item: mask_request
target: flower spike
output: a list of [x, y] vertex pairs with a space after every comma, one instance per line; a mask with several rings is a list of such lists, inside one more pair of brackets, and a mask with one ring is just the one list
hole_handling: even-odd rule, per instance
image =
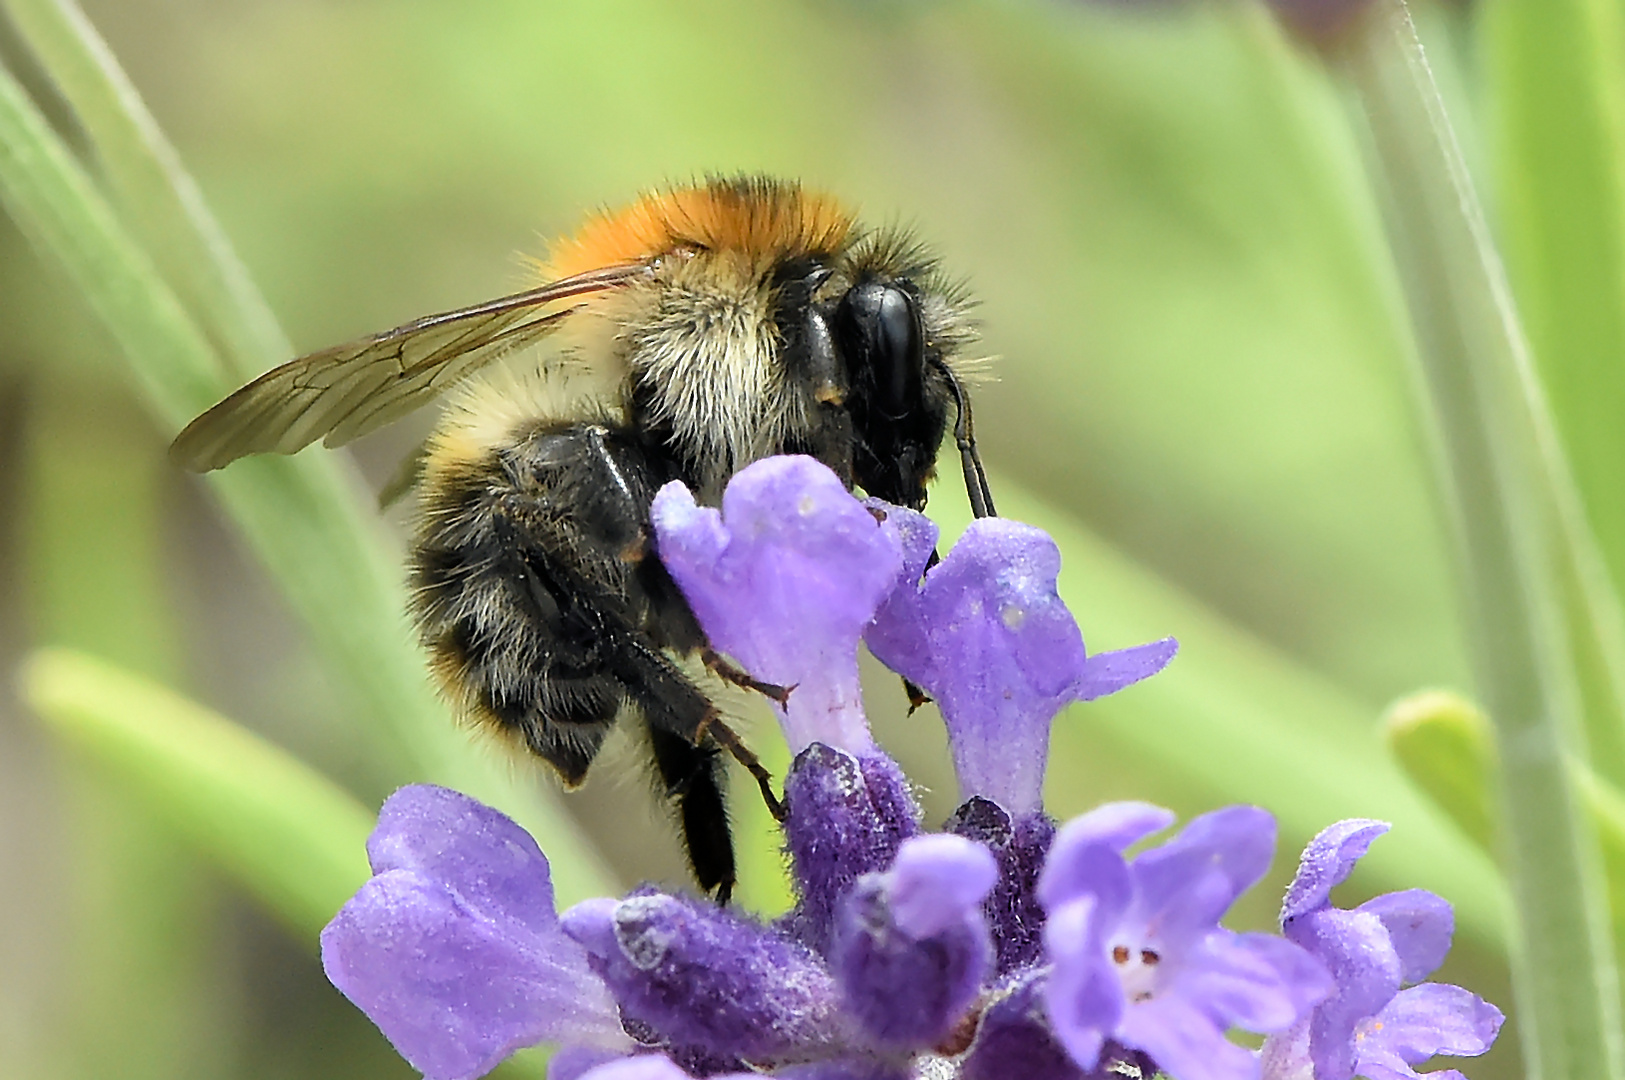
[[[1173, 824], [1172, 812], [1141, 802], [1108, 803], [1058, 829], [1038, 801], [1051, 718], [1063, 704], [1111, 692], [1159, 670], [1174, 653], [1172, 640], [1092, 657], [1054, 588], [1060, 557], [1045, 534], [1008, 521], [984, 519], [927, 575], [937, 530], [918, 513], [853, 498], [827, 468], [803, 457], [752, 464], [729, 484], [721, 512], [699, 507], [685, 488], [664, 488], [653, 510], [660, 554], [710, 638], [760, 681], [793, 687], [782, 724], [796, 755], [784, 781], [783, 842], [798, 902], [772, 923], [694, 896], [642, 885], [626, 897], [591, 899], [557, 916], [547, 862], [533, 840], [501, 813], [440, 787], [410, 786], [387, 801], [367, 848], [375, 874], [322, 933], [323, 961], [331, 978], [430, 1080], [474, 1080], [519, 1046], [555, 1041], [551, 1080], [1121, 1080], [1162, 1075], [1178, 1080], [1417, 1080], [1414, 1066], [1435, 1053], [1478, 1054], [1492, 1043], [1503, 1019], [1499, 1011], [1461, 988], [1424, 982], [1450, 948], [1451, 907], [1424, 889], [1390, 893], [1344, 912], [1329, 897], [1387, 825], [1362, 819], [1337, 823], [1309, 844], [1281, 910], [1283, 935], [1232, 932], [1219, 924], [1234, 901], [1264, 875], [1274, 854], [1275, 820], [1259, 807], [1234, 806], [1194, 818], [1170, 840], [1127, 854]], [[938, 833], [924, 832], [910, 780], [872, 741], [858, 699], [856, 649], [866, 625], [874, 652], [939, 697], [966, 798]], [[1230, 1027], [1269, 1035], [1258, 1053], [1228, 1040]]]

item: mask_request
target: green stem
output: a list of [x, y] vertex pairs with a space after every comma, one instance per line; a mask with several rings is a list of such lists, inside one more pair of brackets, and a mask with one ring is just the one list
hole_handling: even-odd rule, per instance
[[1370, 121], [1377, 174], [1385, 189], [1389, 229], [1418, 338], [1421, 374], [1454, 516], [1482, 699], [1495, 726], [1502, 760], [1504, 840], [1517, 920], [1513, 966], [1518, 1018], [1531, 1080], [1625, 1078], [1618, 989], [1598, 843], [1565, 763], [1583, 743], [1575, 640], [1571, 640], [1576, 528], [1566, 496], [1568, 485], [1498, 256], [1404, 0], [1379, 0], [1345, 57]]
[[[1625, 487], [1618, 482], [1618, 463], [1625, 454], [1625, 370], [1618, 364], [1625, 345], [1625, 101], [1625, 48], [1619, 5], [1612, 0], [1488, 0], [1476, 19], [1493, 131], [1498, 224], [1523, 319], [1562, 440], [1571, 455], [1575, 486], [1584, 497], [1585, 517], [1601, 542], [1588, 576], [1597, 585], [1585, 594], [1605, 604], [1616, 597], [1608, 582], [1625, 582]], [[1593, 767], [1616, 786], [1625, 785], [1625, 713], [1621, 707], [1620, 617], [1594, 603], [1588, 622], [1609, 634], [1589, 634], [1579, 625], [1582, 688], [1587, 692], [1586, 731]]]

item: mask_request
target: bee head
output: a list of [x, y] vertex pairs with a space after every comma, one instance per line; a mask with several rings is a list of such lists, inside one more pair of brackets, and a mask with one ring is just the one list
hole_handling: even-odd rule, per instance
[[917, 288], [910, 280], [870, 278], [853, 284], [834, 306], [830, 319], [834, 347], [846, 374], [847, 388], [845, 403], [853, 427], [853, 480], [871, 495], [899, 505], [923, 508], [939, 445], [945, 432], [949, 392], [928, 368], [927, 343]]

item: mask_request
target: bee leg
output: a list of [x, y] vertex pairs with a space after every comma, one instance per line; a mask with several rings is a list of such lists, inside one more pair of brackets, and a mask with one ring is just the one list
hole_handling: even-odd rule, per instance
[[709, 647], [704, 647], [701, 652], [701, 659], [707, 668], [726, 681], [742, 688], [760, 693], [777, 703], [781, 708], [787, 705], [790, 693], [794, 690], [794, 686], [787, 687], [757, 680]]
[[758, 758], [720, 717], [714, 705], [666, 658], [640, 638], [629, 638], [620, 653], [622, 665], [617, 673], [640, 706], [650, 727], [677, 734], [694, 746], [703, 747], [708, 740], [719, 744], [753, 775], [771, 812], [781, 821], [785, 815], [782, 804], [772, 789], [772, 778]]
[[676, 802], [690, 864], [697, 881], [706, 892], [714, 890], [718, 904], [728, 903], [737, 876], [730, 831], [722, 789], [722, 779], [717, 750], [696, 745], [680, 735], [650, 724], [648, 730], [656, 766], [668, 796]]
[[761, 763], [756, 754], [748, 748], [734, 731], [718, 717], [714, 715], [704, 723], [702, 730], [728, 750], [735, 760], [747, 769], [755, 779], [767, 806], [777, 821], [783, 822], [787, 816], [786, 808], [772, 789], [772, 776]]

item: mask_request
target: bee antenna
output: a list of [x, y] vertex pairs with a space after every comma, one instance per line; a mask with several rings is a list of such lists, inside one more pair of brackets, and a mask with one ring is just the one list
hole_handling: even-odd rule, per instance
[[954, 373], [939, 356], [930, 361], [944, 375], [955, 401], [957, 414], [954, 429], [954, 437], [959, 451], [967, 491], [974, 517], [979, 518], [996, 516], [993, 500], [975, 442], [972, 417], [969, 400]]

